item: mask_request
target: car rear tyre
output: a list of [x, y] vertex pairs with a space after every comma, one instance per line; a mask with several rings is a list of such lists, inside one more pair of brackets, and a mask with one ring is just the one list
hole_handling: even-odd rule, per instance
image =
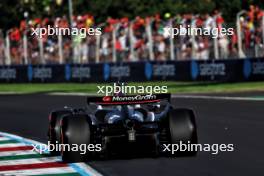
[[87, 153], [83, 154], [80, 154], [83, 152], [79, 150], [80, 145], [87, 145], [84, 147], [86, 147], [90, 144], [91, 138], [90, 126], [89, 117], [85, 115], [70, 115], [64, 117], [61, 122], [61, 143], [65, 145], [64, 146], [68, 145], [71, 147], [74, 145], [78, 147], [78, 151], [72, 151], [71, 148], [69, 150], [65, 147], [67, 149], [65, 150], [61, 150], [62, 160], [65, 162], [81, 162], [87, 160], [89, 157], [89, 152], [88, 150], [84, 151]]
[[[169, 124], [170, 138], [171, 144], [177, 144], [179, 145], [180, 143], [185, 144], [196, 144], [198, 143], [197, 134], [196, 124], [195, 120], [195, 116], [193, 111], [189, 109], [172, 109], [169, 114]], [[187, 151], [182, 151], [176, 152], [176, 155], [181, 156], [195, 156], [197, 153], [197, 151], [193, 151], [185, 150]]]
[[[59, 143], [60, 143], [60, 134], [61, 136], [60, 129], [60, 122], [63, 117], [63, 116], [72, 114], [71, 113], [71, 111], [67, 110], [60, 110], [58, 111], [54, 111], [50, 113], [49, 118], [49, 123], [48, 138], [48, 142], [49, 140], [50, 144], [55, 145]], [[58, 151], [50, 151], [50, 154], [54, 156], [60, 155], [60, 152]]]

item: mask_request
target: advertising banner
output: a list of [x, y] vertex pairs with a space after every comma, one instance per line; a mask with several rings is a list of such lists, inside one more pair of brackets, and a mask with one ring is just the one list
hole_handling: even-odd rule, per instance
[[264, 80], [264, 60], [259, 58], [257, 59], [238, 59], [218, 60], [196, 61], [198, 60], [186, 61], [156, 61], [121, 63], [86, 64], [76, 64], [54, 65], [30, 65], [0, 66], [0, 83], [44, 83], [67, 82], [113, 82], [120, 81], [124, 82], [135, 81], [139, 82], [146, 81], [196, 81], [229, 82], [254, 81], [260, 81]]

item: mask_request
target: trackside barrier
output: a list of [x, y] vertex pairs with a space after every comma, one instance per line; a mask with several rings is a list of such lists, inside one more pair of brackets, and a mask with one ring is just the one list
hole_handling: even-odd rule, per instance
[[212, 60], [204, 61], [198, 61], [194, 60], [190, 61], [172, 61], [160, 62], [156, 61], [142, 62], [120, 63], [87, 64], [82, 65], [78, 64], [52, 65], [26, 65], [4, 66], [0, 66], [0, 83], [32, 83], [46, 83], [71, 82], [98, 82], [127, 81], [159, 81], [163, 80], [180, 81], [204, 81], [223, 82], [264, 81], [264, 58], [259, 58], [251, 59], [247, 59]]

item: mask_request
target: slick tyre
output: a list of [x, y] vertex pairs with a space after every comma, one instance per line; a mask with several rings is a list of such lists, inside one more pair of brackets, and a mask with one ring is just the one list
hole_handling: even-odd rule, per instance
[[[48, 141], [52, 144], [60, 143], [60, 134], [61, 136], [60, 129], [60, 122], [63, 117], [63, 116], [72, 114], [71, 113], [71, 111], [67, 110], [61, 110], [57, 111], [54, 111], [50, 113], [49, 118], [49, 124], [48, 137]], [[54, 156], [60, 155], [60, 152], [58, 151], [50, 151], [50, 154]]]
[[[180, 145], [180, 143], [185, 144], [196, 144], [198, 143], [197, 134], [196, 124], [195, 120], [195, 116], [192, 110], [188, 109], [172, 109], [169, 114], [169, 126], [170, 138], [171, 144], [176, 144]], [[197, 153], [197, 151], [192, 151], [186, 150], [184, 151], [175, 151], [177, 152], [172, 155], [183, 156], [195, 156]]]
[[84, 154], [83, 151], [79, 150], [79, 146], [82, 145], [87, 145], [84, 147], [86, 147], [90, 144], [91, 138], [91, 130], [90, 126], [89, 117], [85, 115], [79, 115], [75, 114], [77, 115], [72, 115], [66, 116], [62, 119], [61, 124], [61, 143], [65, 146], [69, 144], [69, 146], [74, 146], [72, 145], [78, 146], [78, 150], [76, 151], [77, 150], [72, 151], [71, 148], [69, 149], [65, 147], [65, 150], [61, 150], [62, 160], [65, 162], [69, 163], [87, 161], [85, 160], [89, 159], [89, 153], [87, 149]]

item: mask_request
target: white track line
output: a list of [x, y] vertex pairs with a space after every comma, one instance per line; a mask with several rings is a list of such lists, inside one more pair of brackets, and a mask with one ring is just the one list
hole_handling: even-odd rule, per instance
[[5, 156], [11, 156], [24, 155], [35, 154], [39, 154], [31, 150], [26, 150], [28, 151], [12, 151], [0, 152], [0, 157]]
[[0, 137], [0, 141], [5, 141], [10, 140], [10, 138], [4, 137]]
[[37, 145], [45, 145], [41, 143], [40, 142], [25, 138], [24, 138], [20, 136], [15, 135], [3, 132], [0, 132], [0, 135], [9, 139], [9, 140], [12, 139], [19, 141], [19, 142], [27, 144], [32, 146], [32, 144]]
[[9, 143], [5, 144], [0, 144], [0, 150], [1, 148], [12, 147], [19, 147], [22, 146], [20, 147], [24, 146], [28, 146], [30, 145], [19, 143]]
[[38, 158], [34, 159], [36, 158], [32, 159], [31, 158], [27, 159], [22, 159], [12, 160], [0, 161], [0, 166], [3, 165], [1, 166], [6, 165], [4, 166], [9, 165], [13, 165], [28, 164], [34, 164], [43, 163], [54, 162], [58, 162], [62, 160], [58, 157], [44, 157], [42, 158]]

